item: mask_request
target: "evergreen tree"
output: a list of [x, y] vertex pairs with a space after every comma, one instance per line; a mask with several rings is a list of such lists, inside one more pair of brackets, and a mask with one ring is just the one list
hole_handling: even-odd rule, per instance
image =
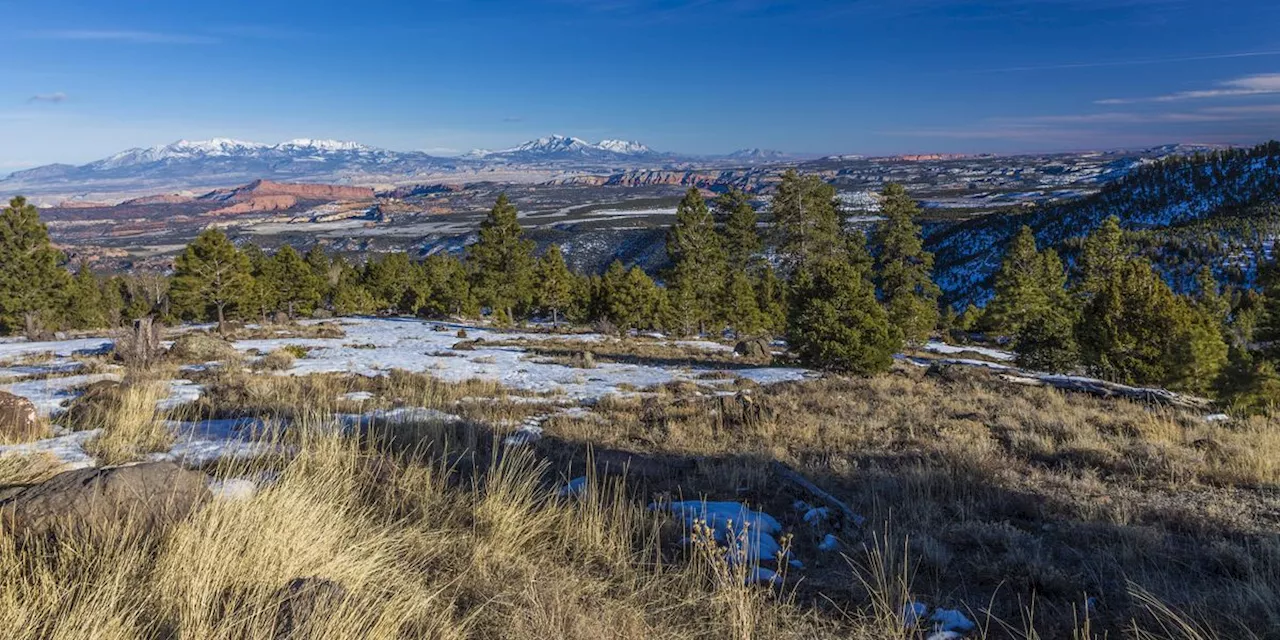
[[423, 282], [421, 295], [423, 299], [419, 306], [419, 313], [432, 317], [445, 317], [450, 316], [463, 317], [478, 314], [465, 267], [458, 258], [444, 253], [437, 253], [429, 256], [422, 265]]
[[628, 270], [616, 259], [607, 269], [600, 282], [601, 315], [622, 332], [632, 329], [651, 327], [655, 325], [662, 292], [643, 270], [635, 266]]
[[1045, 312], [1035, 315], [1022, 324], [1015, 336], [1018, 366], [1031, 370], [1058, 373], [1068, 372], [1076, 366], [1081, 358], [1075, 336], [1075, 319], [1060, 307], [1048, 307]]
[[762, 314], [756, 299], [756, 292], [752, 285], [751, 278], [742, 270], [735, 270], [730, 273], [724, 293], [722, 309], [725, 318], [737, 337], [758, 335], [768, 328], [768, 319]]
[[540, 258], [537, 265], [537, 303], [540, 308], [551, 313], [553, 325], [559, 322], [560, 316], [571, 304], [574, 284], [574, 276], [565, 263], [560, 247], [552, 243]]
[[252, 281], [250, 289], [241, 302], [245, 315], [254, 314], [265, 324], [268, 320], [268, 316], [278, 308], [280, 299], [276, 283], [277, 279], [274, 274], [275, 266], [270, 257], [255, 243], [247, 243], [239, 250], [249, 262]]
[[924, 250], [920, 226], [913, 221], [920, 211], [915, 202], [899, 184], [888, 184], [883, 192], [882, 214], [886, 219], [877, 229], [874, 242], [878, 250], [878, 286], [891, 323], [902, 331], [905, 339], [912, 343], [923, 343], [938, 324], [939, 316], [938, 306], [939, 288], [932, 282], [933, 254]]
[[757, 257], [763, 249], [763, 245], [758, 228], [758, 217], [746, 194], [736, 189], [732, 189], [718, 196], [715, 202], [715, 211], [725, 251], [728, 270], [750, 272], [758, 261]]
[[321, 300], [321, 281], [309, 263], [289, 245], [285, 245], [275, 253], [272, 259], [272, 266], [270, 282], [275, 289], [278, 300], [278, 309], [286, 310], [290, 318], [294, 318], [298, 314], [310, 315]]
[[1217, 395], [1232, 411], [1247, 414], [1274, 414], [1280, 405], [1280, 376], [1274, 363], [1256, 356], [1241, 346], [1231, 345], [1228, 362], [1216, 382], [1215, 389]]
[[516, 208], [509, 201], [506, 194], [501, 194], [487, 218], [480, 224], [479, 241], [468, 248], [468, 264], [473, 276], [472, 290], [482, 304], [486, 306], [504, 322], [514, 322], [516, 313], [524, 310], [532, 301], [532, 282], [534, 261], [532, 253], [534, 242], [523, 239], [523, 232], [518, 220]]
[[371, 296], [377, 311], [388, 310], [399, 313], [412, 313], [417, 311], [413, 307], [413, 287], [420, 275], [414, 264], [404, 252], [395, 252], [369, 259], [365, 264], [361, 281], [364, 288]]
[[771, 335], [782, 335], [786, 330], [788, 308], [785, 285], [778, 277], [776, 271], [766, 262], [762, 266], [755, 285], [756, 293], [756, 303], [762, 317], [764, 331]]
[[1018, 334], [1026, 323], [1035, 318], [1043, 316], [1051, 305], [1044, 284], [1044, 259], [1037, 250], [1035, 236], [1029, 227], [1023, 226], [1006, 251], [1003, 262], [994, 279], [994, 296], [984, 311], [984, 328], [999, 335], [1012, 336]]
[[64, 296], [70, 281], [70, 275], [61, 265], [64, 259], [63, 254], [51, 245], [46, 227], [40, 220], [37, 208], [21, 197], [14, 197], [0, 213], [0, 332], [7, 334], [23, 330], [33, 339], [45, 327], [56, 325]]
[[705, 332], [708, 324], [719, 316], [718, 303], [724, 282], [725, 259], [720, 237], [716, 232], [713, 218], [698, 188], [690, 188], [678, 206], [675, 223], [667, 233], [666, 248], [671, 264], [667, 277], [667, 287], [672, 305], [684, 333]]
[[108, 327], [120, 327], [124, 322], [125, 314], [127, 285], [125, 279], [119, 276], [114, 276], [107, 279], [102, 285], [102, 309]]
[[1117, 217], [1111, 216], [1104, 221], [1101, 226], [1086, 238], [1079, 262], [1081, 276], [1079, 288], [1085, 298], [1095, 294], [1105, 285], [1115, 280], [1119, 271], [1125, 267], [1130, 255], [1130, 250], [1126, 243]]
[[101, 284], [86, 262], [81, 261], [68, 290], [65, 318], [68, 325], [75, 329], [84, 329], [101, 328], [107, 325], [107, 317]]
[[308, 250], [304, 258], [311, 270], [320, 294], [319, 306], [328, 308], [332, 305], [333, 289], [337, 286], [341, 272], [340, 268], [334, 268], [334, 263], [318, 242]]
[[827, 259], [811, 264], [811, 268], [799, 272], [793, 284], [787, 334], [790, 345], [808, 366], [821, 369], [865, 375], [887, 370], [892, 362], [892, 357], [902, 346], [901, 333], [889, 324], [887, 313], [876, 299], [874, 288], [867, 273], [846, 260]]
[[212, 316], [218, 321], [219, 331], [225, 331], [228, 316], [238, 313], [246, 298], [252, 291], [254, 283], [248, 258], [233, 245], [226, 235], [216, 229], [206, 229], [176, 259], [170, 294], [176, 306], [190, 317], [201, 318]]
[[841, 227], [841, 216], [835, 188], [813, 175], [802, 176], [789, 169], [783, 176], [772, 201], [771, 210], [778, 255], [785, 273], [793, 275], [819, 260], [837, 258], [844, 248], [844, 240]]
[[1107, 280], [1094, 280], [1095, 293], [1084, 309], [1078, 336], [1083, 361], [1097, 376], [1127, 384], [1160, 385], [1170, 388], [1200, 391], [1215, 379], [1226, 358], [1226, 347], [1219, 332], [1212, 330], [1212, 324], [1191, 304], [1175, 295], [1145, 260], [1127, 259], [1110, 272]]

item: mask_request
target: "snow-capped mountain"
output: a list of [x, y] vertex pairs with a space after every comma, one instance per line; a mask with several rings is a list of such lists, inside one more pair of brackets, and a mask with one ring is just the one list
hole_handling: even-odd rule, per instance
[[391, 181], [429, 173], [445, 173], [457, 170], [459, 164], [454, 160], [437, 158], [421, 152], [397, 152], [345, 141], [310, 139], [298, 139], [272, 144], [217, 138], [203, 141], [180, 140], [171, 144], [127, 150], [81, 166], [53, 165], [17, 172], [0, 181], [0, 192], [30, 194], [76, 192], [138, 192], [154, 190], [183, 190], [243, 183], [258, 179], [339, 183]]
[[466, 154], [465, 158], [499, 161], [510, 163], [540, 163], [556, 161], [581, 161], [585, 160], [606, 161], [656, 157], [658, 155], [645, 145], [638, 142], [606, 139], [594, 144], [577, 137], [558, 135], [553, 135], [526, 142], [511, 148], [497, 151], [481, 150], [474, 150]]

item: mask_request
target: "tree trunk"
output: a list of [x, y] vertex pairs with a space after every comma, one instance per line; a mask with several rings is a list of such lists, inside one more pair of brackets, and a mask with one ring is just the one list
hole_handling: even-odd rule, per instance
[[552, 314], [553, 318], [552, 323], [554, 328], [558, 323], [558, 314], [557, 309], [553, 308], [552, 309]]
[[225, 324], [224, 305], [219, 304], [217, 306], [218, 326], [218, 330], [221, 335], [225, 335]]

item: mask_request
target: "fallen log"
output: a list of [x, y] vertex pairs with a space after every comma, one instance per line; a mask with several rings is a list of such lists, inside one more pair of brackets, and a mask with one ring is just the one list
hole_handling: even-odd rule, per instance
[[855, 526], [860, 526], [865, 519], [858, 515], [843, 502], [811, 482], [801, 474], [783, 463], [773, 460], [772, 465], [775, 473], [785, 481], [808, 493], [816, 501], [820, 501], [837, 510], [848, 523]]
[[1204, 398], [1176, 393], [1164, 389], [1135, 387], [1093, 379], [1059, 375], [1038, 375], [1026, 373], [1018, 374], [1005, 373], [998, 375], [1000, 379], [1015, 384], [1030, 386], [1046, 386], [1068, 391], [1085, 393], [1101, 397], [1130, 399], [1137, 401], [1171, 406], [1200, 411], [1212, 408], [1212, 401]]

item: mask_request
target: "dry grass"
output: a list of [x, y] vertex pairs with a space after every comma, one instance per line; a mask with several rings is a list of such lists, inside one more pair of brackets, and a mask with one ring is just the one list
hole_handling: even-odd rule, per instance
[[292, 351], [283, 348], [271, 351], [254, 362], [252, 368], [256, 371], [285, 371], [292, 367], [297, 357]]
[[[869, 379], [830, 379], [758, 389], [752, 393], [761, 418], [737, 421], [731, 404], [671, 389], [649, 397], [610, 397], [596, 406], [597, 418], [555, 417], [544, 425], [548, 433], [580, 446], [588, 443], [641, 453], [654, 459], [690, 461], [648, 481], [651, 492], [691, 486], [714, 497], [748, 496], [783, 513], [789, 500], [761, 468], [763, 460], [782, 460], [805, 473], [873, 523], [865, 529], [840, 533], [847, 549], [874, 545], [885, 523], [907, 541], [916, 592], [927, 602], [974, 610], [993, 620], [998, 636], [1022, 634], [1026, 608], [1034, 602], [1034, 625], [1044, 637], [1064, 637], [1080, 628], [1086, 597], [1100, 602], [1087, 624], [1098, 633], [1120, 634], [1136, 621], [1149, 625], [1156, 615], [1126, 587], [1132, 580], [1182, 614], [1218, 630], [1221, 637], [1247, 637], [1251, 630], [1280, 628], [1280, 495], [1280, 428], [1261, 419], [1212, 424], [1196, 415], [1120, 401], [1007, 386], [980, 374], [939, 381], [912, 372]], [[805, 574], [809, 597], [870, 606], [875, 591], [849, 582], [846, 565], [819, 560]], [[817, 538], [796, 540], [801, 557], [814, 557]]]
[[166, 387], [160, 383], [144, 381], [134, 381], [115, 388], [114, 393], [87, 416], [85, 427], [101, 429], [102, 433], [85, 444], [86, 452], [95, 457], [102, 465], [115, 465], [137, 460], [149, 453], [168, 450], [173, 444], [173, 435], [157, 413], [157, 402], [166, 395]]
[[33, 454], [19, 454], [15, 453], [0, 455], [0, 487], [19, 486], [37, 484], [50, 478], [61, 470], [61, 463], [51, 454], [41, 452]]
[[[215, 476], [274, 478], [250, 499], [215, 502], [167, 531], [142, 531], [122, 521], [110, 535], [60, 541], [56, 548], [21, 549], [0, 533], [0, 627], [14, 638], [274, 638], [280, 588], [295, 578], [323, 578], [341, 584], [347, 596], [314, 614], [301, 638], [833, 638], [922, 640], [928, 633], [901, 625], [902, 606], [914, 600], [962, 610], [980, 625], [973, 638], [1271, 638], [1280, 626], [1280, 503], [1275, 496], [1280, 448], [1274, 426], [1263, 421], [1208, 423], [1198, 416], [1040, 389], [1003, 386], [981, 375], [932, 380], [915, 371], [869, 379], [839, 378], [747, 390], [754, 402], [706, 397], [687, 385], [668, 385], [643, 396], [605, 398], [587, 415], [557, 416], [543, 423], [549, 437], [534, 448], [503, 449], [495, 444], [515, 423], [550, 410], [488, 382], [445, 383], [428, 376], [396, 372], [384, 377], [253, 375], [236, 366], [201, 373], [208, 395], [189, 410], [192, 417], [250, 416], [289, 423], [290, 458], [217, 464]], [[745, 585], [749, 563], [727, 561], [723, 548], [644, 505], [682, 495], [745, 501], [783, 519], [793, 536], [785, 540], [805, 563], [777, 586]], [[790, 504], [797, 497], [768, 468], [772, 459], [790, 464], [867, 518], [865, 526], [836, 529], [844, 553], [824, 555], [815, 549], [821, 533], [796, 520]], [[436, 408], [467, 420], [385, 424], [347, 436], [332, 433], [332, 415], [401, 406]], [[130, 384], [112, 419], [140, 425], [116, 429], [120, 460], [148, 449], [147, 383]], [[653, 464], [623, 480], [594, 474], [590, 446], [638, 453]], [[578, 499], [557, 498], [556, 487], [586, 467], [587, 489]], [[372, 394], [361, 403], [343, 397], [354, 391]]]

